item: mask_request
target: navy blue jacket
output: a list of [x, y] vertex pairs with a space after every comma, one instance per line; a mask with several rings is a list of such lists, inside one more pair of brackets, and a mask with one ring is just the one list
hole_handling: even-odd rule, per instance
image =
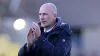
[[70, 56], [71, 46], [71, 39], [70, 34], [71, 36], [71, 30], [68, 24], [66, 24], [62, 23], [60, 19], [58, 17], [56, 21], [57, 21], [57, 22], [53, 29], [49, 32], [48, 33], [44, 33], [42, 27], [41, 29], [42, 33], [41, 36], [39, 36], [37, 41], [33, 42], [33, 44], [30, 48], [28, 52], [27, 50], [26, 43], [19, 51], [18, 56]]

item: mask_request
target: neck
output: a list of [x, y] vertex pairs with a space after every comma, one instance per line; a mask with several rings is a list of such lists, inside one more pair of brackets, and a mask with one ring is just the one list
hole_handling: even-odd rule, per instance
[[54, 26], [50, 27], [45, 27], [44, 30], [46, 31], [53, 27]]
[[44, 27], [45, 32], [46, 31], [53, 27], [56, 23], [57, 22], [53, 23], [53, 24], [46, 27]]

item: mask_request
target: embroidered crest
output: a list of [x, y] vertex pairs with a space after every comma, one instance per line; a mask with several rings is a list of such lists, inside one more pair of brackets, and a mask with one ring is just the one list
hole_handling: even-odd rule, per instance
[[64, 42], [67, 40], [63, 39], [61, 40]]

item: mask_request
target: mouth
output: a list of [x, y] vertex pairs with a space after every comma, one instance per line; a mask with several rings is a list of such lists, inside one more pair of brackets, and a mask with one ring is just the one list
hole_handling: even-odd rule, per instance
[[41, 23], [45, 24], [47, 22], [45, 21], [41, 21]]

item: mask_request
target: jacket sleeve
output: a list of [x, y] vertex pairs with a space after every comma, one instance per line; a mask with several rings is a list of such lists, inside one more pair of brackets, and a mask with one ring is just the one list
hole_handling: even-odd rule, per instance
[[64, 32], [62, 32], [59, 37], [55, 37], [58, 38], [55, 45], [54, 45], [51, 43], [46, 39], [45, 38], [44, 36], [40, 36], [36, 43], [36, 44], [40, 49], [40, 51], [41, 49], [43, 53], [47, 56], [66, 56], [69, 52], [71, 49], [71, 40], [70, 36], [69, 36]]
[[28, 52], [27, 50], [26, 43], [25, 45], [21, 47], [18, 53], [18, 56], [27, 56], [34, 55], [35, 56], [34, 51], [35, 53], [35, 48], [34, 43], [30, 48]]

